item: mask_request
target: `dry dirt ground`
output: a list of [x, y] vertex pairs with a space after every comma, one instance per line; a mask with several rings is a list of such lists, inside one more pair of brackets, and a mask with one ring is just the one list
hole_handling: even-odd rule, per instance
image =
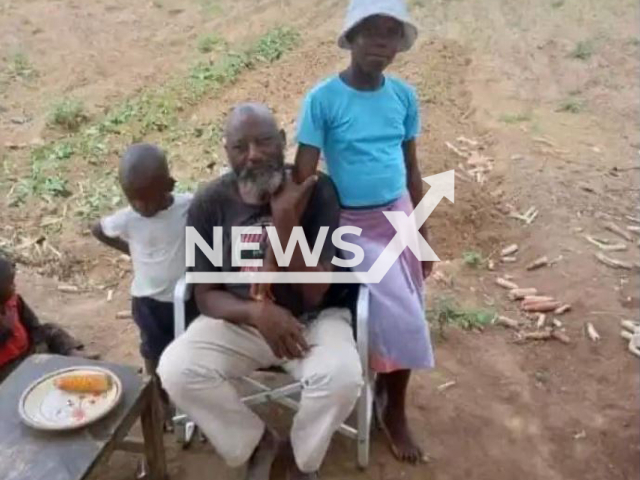
[[[640, 474], [638, 359], [630, 355], [619, 335], [621, 319], [638, 319], [638, 235], [628, 242], [602, 228], [611, 221], [626, 229], [639, 216], [638, 57], [640, 51], [639, 8], [632, 0], [413, 0], [410, 5], [422, 33], [414, 50], [398, 59], [392, 70], [418, 86], [426, 125], [419, 147], [423, 174], [434, 174], [454, 167], [458, 173], [454, 206], [444, 200], [430, 219], [434, 248], [443, 261], [428, 284], [428, 303], [436, 313], [446, 305], [472, 315], [481, 309], [528, 321], [493, 281], [501, 274], [572, 304], [573, 310], [559, 317], [572, 343], [553, 341], [519, 344], [513, 331], [487, 325], [481, 333], [447, 326], [442, 340], [433, 321], [438, 367], [432, 372], [416, 374], [411, 387], [409, 415], [415, 432], [432, 457], [431, 464], [409, 468], [395, 462], [376, 433], [370, 469], [363, 473], [354, 468], [355, 449], [350, 440], [335, 438], [322, 472], [326, 479], [532, 479], [631, 480]], [[129, 308], [127, 262], [97, 245], [86, 233], [87, 221], [112, 207], [97, 199], [88, 214], [80, 218], [67, 213], [79, 196], [30, 196], [14, 202], [16, 185], [33, 173], [30, 153], [43, 143], [66, 141], [68, 134], [46, 124], [47, 113], [56, 99], [69, 96], [83, 100], [91, 125], [103, 118], [112, 106], [187, 75], [194, 62], [223, 55], [218, 51], [198, 53], [201, 36], [213, 34], [239, 49], [282, 24], [301, 32], [300, 42], [276, 61], [245, 69], [211, 93], [176, 109], [178, 127], [147, 129], [142, 137], [166, 146], [178, 179], [195, 183], [212, 176], [222, 161], [215, 135], [202, 140], [202, 130], [219, 124], [228, 108], [241, 100], [264, 101], [273, 107], [290, 135], [302, 95], [315, 81], [344, 67], [347, 57], [334, 46], [346, 2], [333, 0], [155, 0], [151, 2], [4, 0], [0, 5], [0, 156], [0, 245], [20, 260], [20, 290], [43, 318], [60, 321], [108, 360], [140, 365], [136, 332], [130, 320], [116, 320], [116, 312]], [[241, 478], [241, 472], [228, 470], [207, 446], [199, 445], [184, 453], [167, 437], [172, 478], [190, 480]], [[111, 171], [123, 144], [139, 137], [123, 135], [88, 164], [74, 151], [64, 171], [75, 185], [91, 173]], [[464, 173], [471, 168], [444, 143], [460, 145], [459, 136], [478, 141], [480, 154], [493, 158], [491, 170], [481, 184]], [[612, 269], [595, 260], [596, 247], [585, 240], [586, 234], [625, 243], [628, 250], [606, 254], [633, 264], [633, 270]], [[116, 454], [96, 475], [101, 480], [132, 479], [136, 457]], [[520, 246], [515, 263], [501, 263], [499, 250], [513, 241]], [[540, 212], [530, 226], [507, 215], [512, 210], [524, 212], [532, 206]], [[285, 430], [290, 414], [269, 407], [260, 411]], [[543, 254], [557, 263], [529, 273], [524, 266]], [[592, 322], [603, 340], [592, 344], [584, 335], [585, 322]], [[85, 292], [66, 295], [57, 290], [61, 283], [79, 285]], [[464, 255], [483, 259], [475, 269], [461, 259]], [[88, 189], [101, 190], [89, 177]], [[439, 386], [453, 381], [455, 385], [442, 391]]]

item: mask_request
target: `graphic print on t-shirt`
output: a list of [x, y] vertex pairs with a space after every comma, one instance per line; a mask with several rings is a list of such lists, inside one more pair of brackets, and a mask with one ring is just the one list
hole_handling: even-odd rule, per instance
[[[240, 252], [240, 258], [243, 260], [264, 260], [268, 244], [268, 235], [266, 227], [272, 226], [271, 218], [263, 217], [253, 224], [242, 227], [245, 228], [259, 228], [261, 232], [253, 233], [245, 233], [241, 232], [237, 237], [232, 252]], [[239, 250], [239, 243], [253, 243], [258, 244], [258, 248], [254, 250]], [[256, 266], [242, 266], [240, 269], [241, 272], [256, 272], [260, 270], [260, 267]]]

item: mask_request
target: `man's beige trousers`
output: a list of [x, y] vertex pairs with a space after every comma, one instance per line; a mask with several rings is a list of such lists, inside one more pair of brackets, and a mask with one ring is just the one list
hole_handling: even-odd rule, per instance
[[363, 383], [361, 366], [356, 348], [348, 309], [326, 309], [308, 326], [305, 336], [311, 349], [302, 360], [283, 360], [276, 357], [264, 339], [256, 329], [202, 316], [196, 319], [183, 334], [168, 347], [161, 358], [158, 371], [162, 384], [177, 407], [190, 416], [229, 465], [235, 467], [247, 462], [262, 436], [265, 428], [263, 421], [244, 404], [230, 381], [250, 374], [260, 368], [281, 366], [295, 379], [302, 382], [303, 389], [299, 411], [295, 416], [291, 432], [291, 440], [297, 465], [303, 473], [319, 470], [333, 434], [349, 415], [357, 400]]

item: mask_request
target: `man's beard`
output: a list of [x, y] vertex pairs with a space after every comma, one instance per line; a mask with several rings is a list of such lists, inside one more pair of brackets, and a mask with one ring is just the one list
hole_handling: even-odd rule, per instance
[[283, 183], [285, 175], [284, 162], [283, 158], [267, 161], [261, 164], [247, 167], [236, 173], [238, 181], [238, 188], [243, 199], [246, 203], [253, 204], [263, 204], [268, 202], [272, 196], [276, 193]]

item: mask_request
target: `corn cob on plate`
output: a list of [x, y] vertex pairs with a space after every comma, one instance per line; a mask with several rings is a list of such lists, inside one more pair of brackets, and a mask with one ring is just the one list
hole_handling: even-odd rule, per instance
[[19, 404], [19, 412], [23, 420], [32, 427], [43, 430], [67, 430], [76, 429], [90, 424], [104, 417], [118, 404], [122, 395], [122, 385], [115, 373], [100, 367], [86, 366], [88, 367], [75, 367], [56, 371], [46, 375], [32, 384], [23, 394]]

